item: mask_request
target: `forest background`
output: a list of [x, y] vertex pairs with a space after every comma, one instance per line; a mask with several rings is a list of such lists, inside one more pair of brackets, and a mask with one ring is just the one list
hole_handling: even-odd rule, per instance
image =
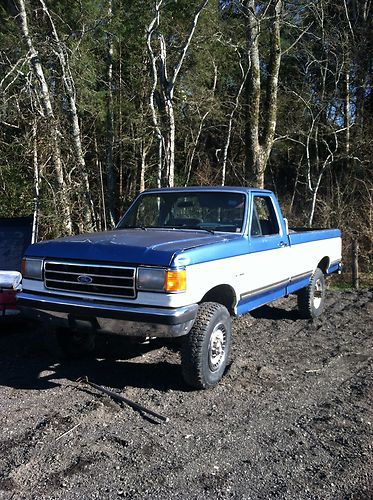
[[278, 195], [285, 214], [294, 225], [336, 227], [343, 230], [345, 257], [349, 254], [352, 239], [358, 239], [361, 251], [360, 264], [367, 276], [371, 273], [373, 250], [373, 178], [370, 164], [373, 120], [371, 0], [154, 0], [0, 0], [0, 217], [37, 215], [39, 239], [92, 230], [110, 229], [139, 190], [158, 186], [211, 185], [250, 185], [272, 189]]

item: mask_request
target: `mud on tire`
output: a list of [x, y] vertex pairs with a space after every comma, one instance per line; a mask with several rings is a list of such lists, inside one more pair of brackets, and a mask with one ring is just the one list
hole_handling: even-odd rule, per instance
[[212, 302], [208, 302], [200, 304], [195, 322], [189, 334], [185, 337], [181, 352], [182, 368], [183, 377], [186, 383], [192, 387], [199, 389], [207, 389], [214, 386], [219, 382], [223, 375], [228, 362], [231, 345], [231, 320], [229, 312], [223, 305]]
[[311, 278], [309, 285], [298, 292], [298, 308], [300, 313], [303, 318], [313, 319], [319, 317], [323, 312], [325, 305], [325, 294], [326, 288], [324, 275], [321, 269], [317, 268]]

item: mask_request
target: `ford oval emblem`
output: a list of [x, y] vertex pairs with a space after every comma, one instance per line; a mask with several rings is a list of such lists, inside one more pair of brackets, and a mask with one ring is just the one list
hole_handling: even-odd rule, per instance
[[93, 278], [91, 276], [87, 275], [79, 275], [77, 279], [78, 282], [84, 284], [91, 284], [93, 280]]

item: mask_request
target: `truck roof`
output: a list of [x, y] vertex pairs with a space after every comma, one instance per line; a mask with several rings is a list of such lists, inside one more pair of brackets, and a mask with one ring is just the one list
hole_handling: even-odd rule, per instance
[[259, 191], [265, 193], [272, 193], [271, 191], [263, 189], [251, 187], [233, 186], [189, 186], [185, 187], [161, 188], [154, 188], [145, 190], [143, 193], [171, 192], [196, 191], [219, 191], [248, 193], [253, 191], [257, 192]]

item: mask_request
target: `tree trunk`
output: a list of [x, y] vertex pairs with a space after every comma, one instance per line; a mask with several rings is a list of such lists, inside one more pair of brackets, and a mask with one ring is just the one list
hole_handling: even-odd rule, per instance
[[261, 86], [259, 50], [259, 21], [256, 16], [255, 11], [256, 4], [255, 0], [248, 0], [246, 4], [247, 10], [247, 29], [248, 51], [248, 62], [250, 66], [249, 74], [246, 83], [246, 128], [245, 132], [246, 152], [246, 177], [255, 185], [257, 185], [257, 174], [261, 169], [259, 165], [260, 148], [259, 141], [260, 102]]
[[282, 4], [281, 0], [277, 0], [273, 6], [272, 17], [273, 15], [273, 20], [270, 35], [270, 56], [267, 81], [266, 98], [264, 117], [263, 147], [265, 158], [265, 162], [267, 162], [273, 145], [277, 121], [278, 84], [279, 73], [281, 64], [281, 43], [280, 20], [282, 9]]
[[240, 67], [242, 76], [242, 80], [240, 86], [238, 90], [235, 98], [235, 102], [231, 112], [229, 116], [228, 127], [227, 135], [223, 150], [222, 170], [221, 179], [221, 185], [224, 186], [226, 182], [226, 172], [227, 168], [228, 152], [231, 140], [232, 129], [234, 116], [237, 111], [242, 91], [243, 91], [248, 74], [249, 70], [245, 72], [240, 61]]
[[163, 185], [167, 187], [174, 187], [174, 182], [175, 147], [175, 121], [173, 105], [173, 92], [174, 88], [170, 83], [167, 72], [167, 52], [165, 40], [163, 34], [159, 36], [160, 43], [159, 68], [159, 82], [161, 98], [161, 115], [163, 118], [163, 128], [164, 152]]
[[[176, 82], [192, 40], [198, 21], [201, 12], [209, 0], [202, 0], [196, 9], [183, 46], [181, 50], [177, 61], [169, 79], [167, 68], [167, 49], [164, 36], [158, 33], [157, 37], [159, 42], [158, 55], [156, 56], [151, 43], [154, 36], [159, 31], [160, 17], [160, 9], [164, 0], [159, 0], [155, 7], [155, 16], [148, 28], [147, 33], [147, 41], [148, 51], [152, 62], [153, 83], [150, 96], [150, 105], [152, 113], [153, 122], [159, 142], [158, 179], [158, 184], [162, 183], [167, 186], [174, 187], [175, 157], [175, 144], [176, 128], [173, 103], [173, 99]], [[155, 107], [155, 93], [159, 85], [158, 114]]]
[[44, 117], [47, 123], [49, 131], [51, 150], [51, 158], [55, 173], [58, 190], [57, 197], [60, 211], [61, 209], [62, 223], [65, 233], [72, 234], [72, 222], [69, 197], [64, 175], [61, 157], [60, 140], [60, 132], [53, 111], [50, 94], [38, 53], [34, 45], [33, 40], [29, 32], [27, 14], [24, 0], [18, 0], [15, 5], [18, 12], [15, 18], [29, 51], [29, 57], [31, 70], [39, 85], [35, 89], [39, 96], [43, 109]]
[[39, 164], [38, 160], [37, 137], [37, 124], [36, 120], [34, 120], [32, 132], [33, 146], [33, 159], [34, 181], [33, 186], [34, 190], [33, 199], [33, 213], [32, 234], [31, 243], [36, 243], [38, 238], [38, 219], [39, 215], [40, 195], [40, 185]]
[[356, 236], [351, 240], [352, 265], [351, 264], [352, 270], [352, 286], [357, 290], [359, 290], [359, 244]]
[[141, 143], [141, 161], [139, 171], [139, 181], [138, 183], [139, 187], [139, 191], [142, 192], [145, 190], [145, 179], [146, 163], [146, 159], [148, 151], [145, 145], [145, 138], [142, 138]]
[[[108, 213], [110, 226], [114, 228], [116, 221], [116, 201], [117, 197], [116, 180], [116, 175], [114, 165], [114, 117], [113, 94], [113, 47], [112, 34], [108, 31], [107, 34], [107, 134], [106, 157], [107, 190]], [[110, 30], [112, 18], [112, 0], [108, 0], [108, 29]]]
[[72, 140], [72, 144], [76, 162], [79, 167], [79, 171], [82, 176], [84, 189], [83, 193], [85, 204], [84, 215], [83, 213], [85, 230], [91, 230], [96, 228], [96, 220], [94, 206], [91, 194], [90, 183], [85, 161], [83, 151], [81, 140], [81, 135], [74, 88], [74, 82], [71, 73], [67, 55], [57, 32], [54, 22], [46, 5], [44, 0], [39, 0], [45, 14], [48, 18], [51, 26], [52, 34], [55, 43], [55, 47], [54, 51], [59, 59], [64, 87], [69, 105], [69, 118]]
[[99, 230], [107, 230], [106, 202], [105, 201], [105, 192], [103, 180], [102, 164], [100, 160], [100, 155], [99, 155], [97, 139], [97, 133], [95, 129], [94, 134], [94, 147], [96, 167], [97, 175], [99, 183], [100, 193], [99, 191], [100, 207], [99, 213], [102, 215], [99, 219]]
[[345, 89], [344, 115], [345, 121], [345, 146], [346, 161], [347, 167], [349, 163], [350, 147], [350, 131], [351, 127], [350, 106], [350, 75], [349, 64], [347, 60], [345, 71], [345, 79], [344, 83]]
[[[276, 127], [277, 115], [278, 85], [278, 78], [281, 62], [280, 17], [282, 9], [282, 0], [272, 1], [269, 10], [272, 16], [272, 23], [270, 35], [270, 57], [268, 67], [267, 83], [263, 119], [260, 112], [261, 102], [261, 87], [260, 56], [259, 52], [260, 20], [255, 0], [246, 0], [247, 22], [248, 55], [250, 67], [246, 88], [246, 176], [256, 187], [263, 188], [265, 183], [265, 171], [273, 144]], [[262, 128], [263, 133], [259, 134]]]
[[152, 46], [152, 39], [159, 27], [160, 17], [160, 9], [164, 0], [160, 0], [155, 7], [155, 16], [149, 25], [147, 31], [147, 47], [150, 58], [152, 71], [152, 85], [149, 97], [149, 105], [151, 110], [152, 120], [158, 143], [158, 158], [156, 178], [157, 187], [160, 188], [162, 183], [163, 157], [163, 135], [160, 127], [159, 118], [156, 108], [155, 97], [158, 81], [157, 61], [158, 57], [156, 56]]

